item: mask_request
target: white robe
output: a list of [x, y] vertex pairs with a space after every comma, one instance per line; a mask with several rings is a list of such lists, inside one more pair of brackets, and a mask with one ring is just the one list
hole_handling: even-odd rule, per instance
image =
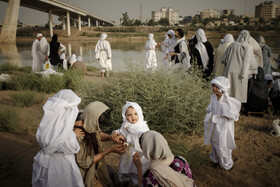
[[215, 62], [213, 72], [214, 76], [220, 76], [224, 75], [225, 64], [223, 63], [222, 62], [222, 58], [226, 50], [231, 43], [225, 42], [227, 43], [224, 43], [217, 48], [215, 53], [214, 60], [214, 64]]
[[155, 69], [157, 66], [157, 61], [155, 49], [156, 49], [157, 44], [154, 39], [150, 39], [146, 42], [145, 46], [146, 52], [146, 65], [147, 69]]
[[137, 173], [137, 169], [133, 162], [133, 155], [137, 152], [139, 152], [140, 159], [142, 164], [142, 170], [143, 174], [145, 173], [148, 168], [148, 166], [149, 160], [144, 157], [143, 152], [140, 146], [139, 141], [140, 136], [145, 132], [150, 130], [146, 124], [146, 122], [134, 124], [131, 124], [127, 122], [123, 123], [120, 129], [114, 131], [124, 136], [129, 144], [129, 148], [124, 155], [122, 155], [119, 165], [118, 173], [119, 175], [119, 179], [121, 182], [130, 181], [130, 180], [136, 185], [138, 184]]
[[[100, 39], [96, 45], [95, 50], [96, 54], [95, 58], [98, 59], [99, 59], [99, 63], [100, 69], [101, 72], [110, 71], [112, 70], [112, 63], [111, 61], [112, 55], [110, 43], [106, 40], [102, 40]], [[110, 57], [110, 59], [107, 58]]]
[[207, 108], [207, 113], [204, 120], [204, 145], [212, 145], [213, 152], [210, 155], [211, 160], [216, 163], [219, 162], [220, 166], [227, 170], [232, 167], [233, 163], [231, 156], [231, 151], [237, 147], [234, 140], [234, 122], [239, 119], [239, 112], [241, 107], [241, 103], [237, 100], [231, 97], [227, 94], [223, 94], [219, 101], [214, 93], [211, 98], [209, 106]]
[[250, 66], [250, 75], [254, 74], [257, 75], [258, 73], [258, 67], [262, 67], [263, 69], [263, 63], [262, 50], [260, 46], [256, 40], [252, 37], [251, 36], [248, 43], [252, 46], [254, 54], [255, 59]]
[[33, 42], [32, 46], [32, 50], [31, 54], [32, 60], [32, 72], [34, 72], [41, 71], [42, 70], [43, 62], [41, 58], [40, 49], [40, 41], [37, 39]]
[[70, 90], [62, 90], [47, 100], [43, 108], [44, 110], [44, 115], [41, 121], [38, 129], [36, 135], [37, 140], [41, 149], [34, 158], [32, 178], [32, 187], [59, 187], [63, 186], [72, 187], [80, 187], [84, 186], [80, 171], [76, 163], [74, 154], [78, 153], [80, 149], [79, 144], [73, 131], [74, 123], [78, 113], [78, 104], [80, 103], [81, 99]]

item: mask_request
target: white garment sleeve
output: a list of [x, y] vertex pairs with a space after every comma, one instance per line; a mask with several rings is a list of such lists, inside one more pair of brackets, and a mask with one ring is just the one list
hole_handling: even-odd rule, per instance
[[31, 56], [33, 59], [36, 54], [36, 44], [37, 44], [36, 40], [35, 40], [32, 45]]
[[107, 56], [111, 58], [112, 56], [111, 47], [109, 42], [107, 40], [106, 44]]
[[66, 140], [62, 145], [56, 152], [60, 152], [66, 154], [75, 154], [79, 152], [80, 148], [79, 144], [76, 138], [76, 136], [74, 132], [71, 132]]
[[50, 44], [48, 43], [48, 44], [47, 56], [51, 55], [50, 54]]
[[61, 52], [66, 50], [66, 47], [64, 45], [60, 43], [60, 45], [61, 51], [60, 49]]
[[190, 62], [190, 58], [187, 46], [185, 42], [180, 42], [179, 46], [180, 52], [179, 54], [178, 52], [178, 59], [181, 63], [182, 59], [186, 58], [187, 62]]

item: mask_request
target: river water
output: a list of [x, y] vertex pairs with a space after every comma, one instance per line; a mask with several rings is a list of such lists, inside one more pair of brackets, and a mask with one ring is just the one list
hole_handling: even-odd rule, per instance
[[[136, 64], [144, 66], [145, 62], [145, 52], [146, 52], [144, 48], [145, 42], [135, 42], [131, 41], [129, 42], [111, 42], [112, 54], [112, 59], [113, 71], [126, 71], [129, 64]], [[31, 51], [32, 42], [18, 42], [15, 44], [0, 44], [0, 64], [8, 63], [19, 66], [32, 66]], [[97, 42], [80, 42], [72, 41], [70, 42], [63, 42], [67, 50], [66, 57], [68, 60], [71, 54], [75, 54], [82, 57], [87, 66], [91, 66], [98, 67], [98, 62], [95, 58], [95, 53], [94, 49]], [[280, 53], [279, 42], [272, 39], [266, 38], [267, 43], [270, 47], [272, 51], [274, 58], [277, 58], [279, 53]], [[218, 46], [219, 38], [210, 38], [209, 40], [212, 44], [215, 49]], [[160, 49], [157, 49], [156, 51], [158, 62], [161, 62], [162, 56]], [[156, 42], [161, 42], [160, 40]]]

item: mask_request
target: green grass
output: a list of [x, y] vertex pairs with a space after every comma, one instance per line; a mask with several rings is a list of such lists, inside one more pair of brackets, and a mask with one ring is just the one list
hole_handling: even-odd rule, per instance
[[103, 102], [111, 108], [112, 125], [108, 127], [102, 127], [102, 130], [109, 132], [120, 127], [122, 120], [122, 116], [121, 114], [122, 108], [126, 101], [133, 101], [138, 103], [142, 108], [145, 120], [148, 122], [150, 129], [162, 132], [172, 132], [193, 133], [201, 132], [203, 125], [203, 121], [205, 114], [205, 109], [209, 103], [209, 101], [211, 94], [210, 84], [200, 77], [195, 67], [194, 70], [189, 73], [167, 73], [163, 71], [157, 71], [156, 73], [150, 74], [143, 71], [136, 71], [132, 70], [129, 72], [112, 74], [107, 84], [98, 89], [93, 85], [89, 85], [84, 89], [86, 97], [84, 97], [84, 104], [87, 104], [93, 101], [99, 100]]
[[74, 70], [63, 71], [64, 75], [63, 76], [55, 75], [50, 75], [50, 77], [49, 78], [45, 78], [38, 74], [31, 73], [18, 75], [12, 78], [8, 83], [7, 89], [18, 90], [34, 90], [36, 91], [48, 93], [57, 92], [62, 89], [70, 89], [75, 90], [79, 88], [83, 79], [83, 76], [80, 71]]
[[0, 66], [0, 73], [11, 73], [15, 71], [23, 72], [26, 73], [30, 73], [31, 71], [31, 67], [19, 67], [14, 65], [8, 64], [10, 63], [6, 63]]
[[10, 106], [3, 106], [3, 104], [0, 108], [0, 131], [11, 132], [17, 133], [21, 131], [19, 127], [18, 126], [18, 116], [19, 112], [18, 108]]
[[35, 91], [28, 90], [26, 91], [21, 91], [14, 93], [11, 94], [11, 103], [19, 107], [28, 107], [33, 105], [34, 104], [38, 104], [42, 103], [44, 99], [44, 95]]

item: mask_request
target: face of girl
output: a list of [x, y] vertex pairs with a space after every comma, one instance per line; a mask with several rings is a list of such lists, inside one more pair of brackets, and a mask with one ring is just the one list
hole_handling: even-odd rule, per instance
[[126, 112], [126, 118], [129, 123], [133, 124], [137, 123], [139, 118], [137, 113], [133, 107], [129, 107]]
[[212, 88], [213, 94], [217, 95], [218, 94], [219, 95], [220, 94], [219, 90], [221, 90], [214, 84], [213, 83]]

